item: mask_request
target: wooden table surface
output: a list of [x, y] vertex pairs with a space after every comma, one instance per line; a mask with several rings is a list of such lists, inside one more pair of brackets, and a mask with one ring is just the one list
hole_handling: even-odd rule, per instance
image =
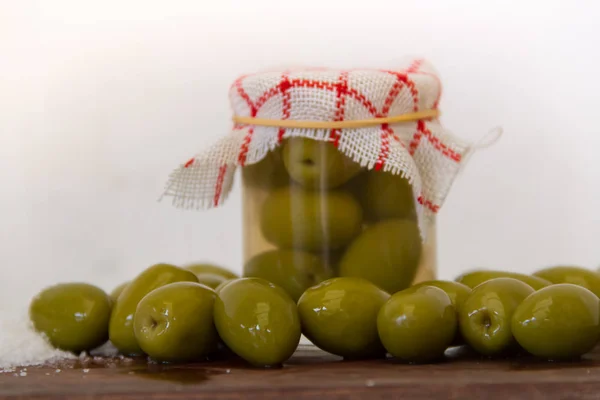
[[251, 369], [238, 359], [223, 360], [183, 365], [163, 365], [148, 363], [144, 360], [90, 358], [41, 367], [16, 368], [15, 371], [0, 373], [0, 399], [34, 398], [42, 399], [211, 399], [443, 399], [600, 399], [600, 348], [578, 362], [542, 362], [525, 358], [506, 360], [489, 360], [478, 357], [465, 348], [450, 349], [445, 362], [426, 365], [408, 365], [393, 360], [345, 361], [307, 345], [303, 345], [282, 369]]

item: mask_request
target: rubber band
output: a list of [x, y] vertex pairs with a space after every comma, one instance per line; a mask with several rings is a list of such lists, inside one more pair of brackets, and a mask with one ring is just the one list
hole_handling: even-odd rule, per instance
[[426, 119], [436, 118], [440, 115], [440, 111], [436, 109], [432, 109], [404, 114], [395, 116], [360, 120], [332, 121], [289, 120], [283, 120], [238, 116], [233, 116], [233, 121], [239, 124], [288, 128], [321, 129], [338, 129], [359, 128], [384, 124], [389, 124], [416, 121]]

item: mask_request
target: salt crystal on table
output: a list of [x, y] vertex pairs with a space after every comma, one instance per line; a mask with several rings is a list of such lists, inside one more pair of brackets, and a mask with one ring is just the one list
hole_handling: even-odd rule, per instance
[[18, 374], [23, 377], [23, 376], [27, 376], [27, 373], [23, 371], [22, 371]]
[[[44, 336], [35, 331], [29, 317], [27, 307], [15, 309], [0, 310], [0, 352], [0, 372], [13, 372], [15, 367], [50, 364], [65, 360], [78, 359], [83, 362], [90, 359], [90, 354], [83, 352], [77, 355], [54, 348]], [[95, 360], [104, 356], [117, 356], [118, 350], [108, 341], [106, 344], [92, 351]]]
[[60, 373], [61, 371], [61, 369], [56, 369], [55, 371], [56, 373]]
[[76, 357], [71, 353], [59, 350], [50, 345], [46, 339], [35, 331], [29, 319], [27, 308], [14, 310], [2, 310], [0, 317], [0, 348], [0, 369], [12, 368], [22, 366], [40, 365], [45, 363], [63, 359], [72, 359]]
[[84, 374], [85, 373], [88, 373], [90, 371], [88, 370], [90, 369], [87, 368], [83, 369]]

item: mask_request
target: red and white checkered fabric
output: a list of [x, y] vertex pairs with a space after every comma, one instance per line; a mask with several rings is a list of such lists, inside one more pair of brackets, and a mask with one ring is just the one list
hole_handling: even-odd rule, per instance
[[[421, 228], [427, 226], [426, 221], [438, 212], [463, 161], [472, 146], [455, 138], [442, 127], [438, 119], [433, 120], [381, 125], [355, 129], [307, 129], [270, 127], [235, 124], [231, 133], [204, 151], [183, 164], [171, 174], [164, 195], [172, 197], [174, 206], [185, 208], [208, 208], [221, 205], [231, 190], [236, 167], [253, 164], [263, 159], [267, 152], [277, 147], [285, 138], [299, 136], [332, 142], [342, 152], [363, 166], [402, 175], [412, 181]], [[230, 101], [235, 115], [272, 119], [332, 121], [357, 120], [398, 115], [422, 110], [437, 109], [442, 89], [440, 80], [431, 65], [423, 59], [406, 60], [403, 67], [393, 70], [362, 69], [342, 70], [307, 68], [265, 72], [241, 77], [235, 81], [230, 90]]]

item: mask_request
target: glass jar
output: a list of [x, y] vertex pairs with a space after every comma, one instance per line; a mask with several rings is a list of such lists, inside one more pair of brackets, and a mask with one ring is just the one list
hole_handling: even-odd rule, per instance
[[257, 164], [244, 166], [242, 170], [243, 197], [244, 275], [264, 278], [286, 289], [293, 299], [298, 299], [305, 289], [331, 277], [349, 276], [366, 278], [392, 294], [415, 283], [435, 278], [436, 266], [435, 222], [428, 227], [427, 240], [423, 243], [419, 232], [412, 188], [406, 179], [388, 172], [365, 169], [339, 151], [332, 143], [307, 138], [294, 137], [285, 140]]

